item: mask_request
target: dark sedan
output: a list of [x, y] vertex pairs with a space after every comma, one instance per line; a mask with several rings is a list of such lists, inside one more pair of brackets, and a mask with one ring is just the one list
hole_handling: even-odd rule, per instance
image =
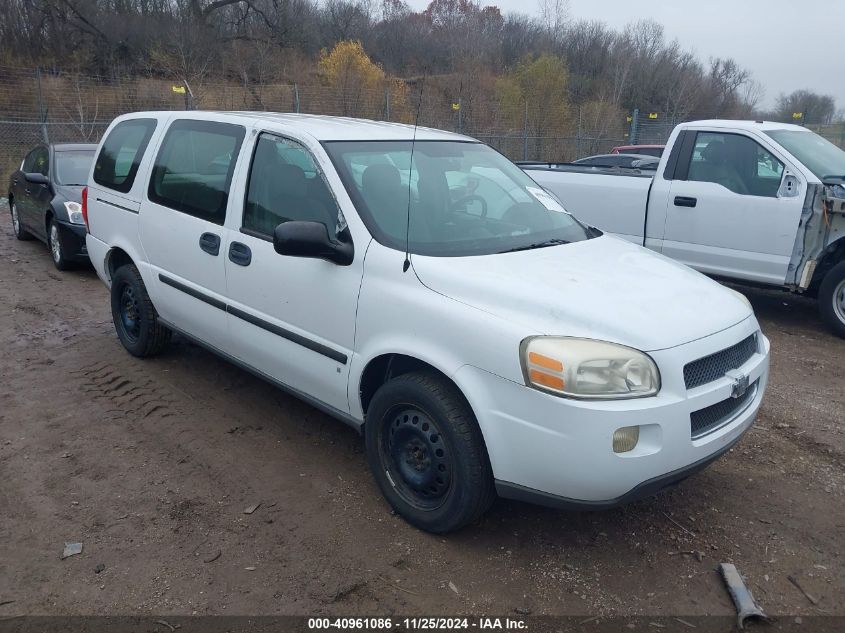
[[55, 267], [64, 271], [77, 261], [87, 261], [86, 230], [81, 208], [81, 192], [87, 181], [97, 145], [93, 144], [53, 144], [38, 146], [28, 153], [18, 170], [11, 175], [8, 197], [15, 235], [20, 240], [37, 238], [48, 244]]

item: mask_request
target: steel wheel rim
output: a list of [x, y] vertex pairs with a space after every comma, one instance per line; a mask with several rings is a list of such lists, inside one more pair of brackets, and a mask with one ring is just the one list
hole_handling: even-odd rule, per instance
[[121, 326], [127, 338], [134, 342], [139, 338], [141, 329], [139, 316], [138, 301], [133, 288], [128, 285], [124, 285], [121, 291], [119, 307], [119, 316]]
[[452, 487], [453, 468], [451, 462], [451, 453], [443, 438], [442, 431], [434, 418], [414, 405], [404, 404], [392, 408], [384, 418], [382, 425], [381, 457], [389, 480], [402, 499], [417, 509], [432, 510], [439, 508], [444, 504]]
[[836, 287], [833, 293], [833, 305], [834, 311], [837, 317], [841, 322], [845, 323], [845, 278]]
[[59, 236], [58, 229], [55, 223], [52, 223], [50, 227], [50, 247], [53, 258], [55, 262], [59, 262], [61, 259], [61, 246]]
[[16, 234], [20, 232], [20, 223], [17, 211], [16, 204], [13, 203], [11, 206], [11, 210], [13, 226], [14, 230]]

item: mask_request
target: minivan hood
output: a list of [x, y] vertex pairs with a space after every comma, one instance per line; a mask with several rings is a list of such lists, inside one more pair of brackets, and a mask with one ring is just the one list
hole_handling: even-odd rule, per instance
[[575, 243], [494, 255], [466, 257], [439, 257], [413, 256], [413, 267], [421, 282], [434, 291], [543, 334], [582, 337], [614, 342], [647, 351], [669, 348], [716, 333], [743, 321], [753, 314], [747, 304], [733, 292], [692, 269], [626, 241], [608, 235]]

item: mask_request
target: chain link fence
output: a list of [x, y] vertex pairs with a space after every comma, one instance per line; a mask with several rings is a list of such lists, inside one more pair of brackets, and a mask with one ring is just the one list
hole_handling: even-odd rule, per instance
[[[419, 120], [419, 125], [460, 132], [482, 140], [513, 160], [565, 162], [589, 155], [608, 153], [614, 146], [636, 144], [664, 144], [677, 122], [710, 116], [688, 116], [681, 120], [662, 113], [635, 110], [627, 114], [612, 108], [573, 108], [562, 121], [543, 117], [547, 104], [502, 104], [492, 96], [485, 98], [453, 97], [441, 88], [419, 80], [385, 82], [385, 89], [365, 89], [355, 86], [340, 89], [320, 84], [317, 80], [311, 84], [198, 80], [192, 84], [153, 77], [98, 77], [60, 71], [0, 67], [0, 175], [12, 172], [32, 146], [40, 142], [97, 142], [113, 118], [127, 112], [151, 110], [184, 110], [189, 109], [294, 112], [355, 117], [409, 123]], [[811, 127], [833, 142], [845, 148], [845, 125]]]

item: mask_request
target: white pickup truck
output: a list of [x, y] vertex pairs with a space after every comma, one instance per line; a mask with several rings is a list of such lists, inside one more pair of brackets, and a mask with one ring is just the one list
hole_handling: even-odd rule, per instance
[[587, 223], [654, 250], [712, 276], [776, 287], [817, 297], [822, 318], [840, 336], [845, 337], [845, 152], [803, 127], [781, 123], [713, 120], [684, 123], [674, 129], [655, 174], [629, 170], [586, 170], [572, 165], [526, 164], [522, 167], [534, 180], [558, 197], [566, 209]]

